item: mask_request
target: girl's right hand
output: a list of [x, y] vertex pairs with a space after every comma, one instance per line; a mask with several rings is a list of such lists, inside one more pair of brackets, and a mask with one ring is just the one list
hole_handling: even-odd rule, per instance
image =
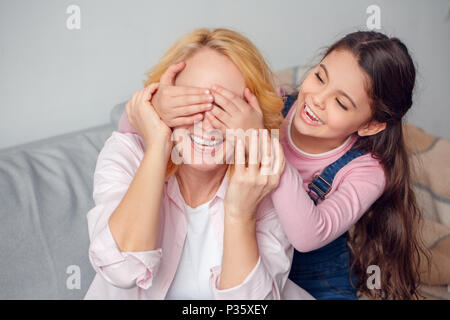
[[197, 121], [203, 120], [203, 113], [212, 109], [212, 103], [214, 99], [209, 89], [193, 87], [175, 86], [175, 78], [177, 74], [183, 70], [186, 65], [184, 61], [169, 67], [160, 79], [160, 85], [157, 91], [152, 98], [152, 103], [162, 120], [171, 128], [184, 125], [190, 125]]
[[126, 112], [130, 125], [135, 129], [137, 134], [142, 137], [146, 146], [164, 143], [164, 144], [171, 145], [171, 136], [172, 132], [168, 126], [159, 117], [150, 101], [154, 92], [158, 89], [159, 83], [153, 83], [148, 86], [134, 93], [126, 105]]

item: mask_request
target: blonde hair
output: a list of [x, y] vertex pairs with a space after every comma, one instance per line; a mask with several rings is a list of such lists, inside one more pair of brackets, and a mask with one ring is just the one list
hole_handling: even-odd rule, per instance
[[[172, 65], [183, 61], [187, 59], [202, 48], [210, 48], [228, 57], [239, 69], [242, 73], [245, 81], [246, 86], [256, 97], [258, 101], [264, 117], [264, 124], [267, 129], [278, 129], [283, 119], [281, 112], [283, 105], [283, 99], [277, 94], [273, 79], [273, 75], [261, 54], [255, 46], [246, 37], [232, 30], [221, 28], [210, 30], [203, 28], [194, 31], [184, 36], [180, 39], [169, 49], [155, 66], [146, 73], [147, 78], [144, 82], [145, 86], [155, 82], [159, 82], [161, 77], [168, 68]], [[177, 166], [169, 159], [166, 174], [167, 178], [177, 170]]]

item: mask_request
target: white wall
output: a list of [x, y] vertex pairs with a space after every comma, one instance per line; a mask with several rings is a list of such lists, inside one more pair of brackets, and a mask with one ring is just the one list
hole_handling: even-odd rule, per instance
[[[447, 123], [450, 118], [449, 62], [450, 52], [450, 27], [449, 16], [450, 0], [353, 1], [237, 0], [144, 1], [76, 0], [71, 1], [55, 0], [28, 1], [24, 0], [0, 0], [0, 148], [6, 147], [98, 125], [108, 122], [110, 109], [116, 104], [129, 98], [131, 93], [141, 88], [145, 73], [178, 37], [198, 27], [230, 27], [245, 34], [259, 47], [274, 70], [308, 62], [318, 53], [318, 49], [331, 43], [348, 32], [366, 28], [366, 7], [376, 3], [381, 9], [382, 31], [400, 38], [408, 45], [418, 66], [419, 77], [414, 109], [408, 120], [431, 133], [450, 138], [450, 127]], [[74, 4], [81, 8], [81, 30], [71, 30], [66, 28], [67, 7]]]

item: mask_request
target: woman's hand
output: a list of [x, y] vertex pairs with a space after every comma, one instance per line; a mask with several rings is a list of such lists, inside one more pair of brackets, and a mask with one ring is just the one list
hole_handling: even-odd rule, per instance
[[177, 64], [171, 65], [161, 77], [159, 89], [153, 96], [152, 103], [162, 120], [171, 128], [183, 125], [190, 125], [197, 121], [203, 120], [203, 113], [212, 109], [212, 105], [213, 97], [209, 89], [205, 88], [188, 87], [180, 86], [175, 86], [175, 78], [177, 74], [183, 70], [186, 64], [183, 61]]
[[219, 288], [223, 290], [235, 287], [243, 282], [254, 268], [258, 261], [259, 255], [256, 226], [256, 214], [258, 206], [262, 199], [278, 185], [281, 173], [284, 168], [284, 155], [277, 139], [269, 139], [267, 129], [254, 130], [254, 128], [251, 132], [248, 156], [246, 162], [245, 141], [245, 136], [237, 136], [237, 142], [235, 146], [235, 170], [231, 178], [226, 194], [224, 204], [225, 208], [224, 225], [224, 233], [222, 265]]
[[230, 181], [225, 198], [225, 217], [240, 221], [251, 221], [255, 219], [255, 214], [260, 201], [269, 193], [277, 187], [285, 165], [285, 157], [280, 143], [277, 138], [270, 138], [267, 129], [253, 130], [249, 140], [250, 142], [247, 160], [246, 157], [244, 139], [238, 137], [235, 146], [235, 170]]
[[142, 137], [146, 146], [164, 143], [170, 146], [172, 144], [171, 137], [172, 132], [168, 126], [161, 120], [150, 101], [154, 92], [158, 89], [159, 83], [154, 83], [134, 93], [126, 105], [126, 111], [129, 123], [135, 129], [137, 134]]
[[211, 88], [215, 104], [211, 111], [208, 111], [204, 114], [214, 127], [225, 133], [226, 129], [242, 129], [245, 131], [249, 129], [263, 129], [264, 125], [263, 114], [261, 110], [256, 96], [252, 94], [248, 88], [245, 88], [244, 93], [245, 100], [241, 98], [232, 92], [222, 87], [216, 85]]

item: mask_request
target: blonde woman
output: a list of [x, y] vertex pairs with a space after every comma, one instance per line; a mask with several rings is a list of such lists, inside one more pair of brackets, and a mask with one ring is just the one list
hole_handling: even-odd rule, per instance
[[[243, 142], [227, 141], [228, 137], [217, 135], [218, 130], [201, 113], [210, 109], [213, 99], [225, 99], [236, 102], [234, 111], [229, 109], [229, 116], [233, 119], [233, 112], [247, 112], [256, 123], [242, 124], [242, 129], [258, 128], [261, 123], [268, 129], [276, 128], [280, 124], [283, 101], [277, 96], [268, 67], [255, 47], [244, 37], [235, 32], [224, 29], [209, 30], [199, 29], [180, 39], [148, 74], [145, 88], [135, 93], [127, 104], [127, 116], [134, 133], [114, 132], [100, 152], [94, 176], [94, 198], [96, 206], [87, 214], [90, 239], [89, 257], [97, 273], [86, 295], [85, 299], [258, 299], [311, 298], [308, 294], [287, 279], [292, 261], [293, 249], [283, 232], [270, 198], [265, 196], [277, 186], [284, 164], [284, 158], [280, 146], [275, 143], [265, 149], [272, 152], [269, 162], [260, 161], [266, 154], [258, 151], [257, 135], [251, 135], [252, 143], [246, 152]], [[152, 103], [156, 97], [176, 104], [190, 108], [163, 115]], [[223, 147], [231, 142], [235, 164], [231, 166]], [[206, 89], [218, 84], [223, 91], [221, 97]], [[268, 166], [275, 166], [271, 175], [260, 174]], [[181, 155], [182, 161], [177, 165], [171, 160]], [[209, 156], [223, 161], [205, 161]], [[202, 161], [193, 161], [195, 156], [200, 154]], [[247, 157], [248, 167], [241, 163]], [[195, 127], [194, 120], [201, 120]]]

